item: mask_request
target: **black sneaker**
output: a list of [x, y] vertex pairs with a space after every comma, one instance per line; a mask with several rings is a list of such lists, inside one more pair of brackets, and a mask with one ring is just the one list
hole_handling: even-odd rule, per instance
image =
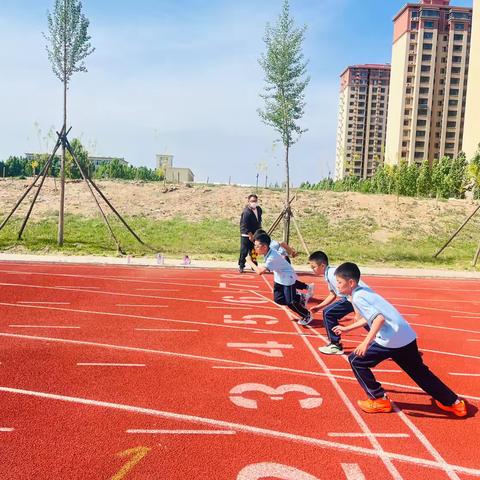
[[242, 273], [240, 274], [244, 273], [244, 268], [243, 267], [239, 267], [238, 271], [240, 272], [238, 273]]

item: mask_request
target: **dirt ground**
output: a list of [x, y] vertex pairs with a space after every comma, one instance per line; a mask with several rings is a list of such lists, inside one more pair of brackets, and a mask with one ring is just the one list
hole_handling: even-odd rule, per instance
[[[320, 213], [327, 217], [331, 225], [349, 221], [357, 221], [378, 226], [373, 237], [379, 242], [386, 241], [399, 231], [421, 231], [428, 234], [436, 231], [439, 222], [455, 224], [461, 222], [476, 206], [471, 200], [458, 200], [438, 201], [434, 199], [419, 199], [386, 195], [369, 195], [351, 192], [340, 193], [334, 192], [299, 191], [293, 205], [298, 219]], [[151, 219], [159, 220], [180, 217], [192, 221], [197, 221], [207, 218], [220, 218], [238, 222], [240, 213], [246, 201], [246, 196], [255, 189], [249, 187], [206, 185], [165, 185], [160, 182], [99, 181], [98, 184], [119, 212], [127, 216], [147, 216]], [[66, 188], [66, 212], [89, 217], [98, 215], [98, 211], [89, 191], [84, 182], [68, 181]], [[6, 215], [31, 182], [31, 179], [0, 179], [0, 218]], [[43, 187], [32, 215], [34, 221], [53, 214], [58, 210], [59, 190], [52, 179], [48, 179]], [[260, 189], [259, 193], [260, 203], [269, 219], [275, 218], [282, 209], [284, 192]], [[36, 189], [32, 189], [19, 212], [25, 212], [29, 204], [28, 200]]]

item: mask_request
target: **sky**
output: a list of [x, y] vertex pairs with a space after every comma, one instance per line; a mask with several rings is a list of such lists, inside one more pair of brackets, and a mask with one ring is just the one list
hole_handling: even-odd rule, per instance
[[[280, 183], [285, 179], [283, 149], [274, 130], [262, 123], [257, 111], [264, 104], [260, 96], [265, 85], [263, 72], [257, 60], [265, 50], [263, 39], [267, 22], [274, 24], [281, 10], [283, 0], [82, 0], [83, 12], [90, 22], [89, 32], [95, 52], [86, 59], [87, 73], [75, 73], [69, 85], [68, 102], [68, 123], [72, 128], [69, 138], [79, 138], [91, 155], [124, 157], [131, 165], [155, 168], [155, 154], [174, 155], [174, 166], [191, 168], [198, 182], [255, 184], [258, 172], [260, 185]], [[303, 50], [311, 80], [305, 92], [306, 108], [300, 126], [308, 130], [290, 150], [290, 180], [295, 187], [304, 181], [316, 182], [334, 173], [339, 75], [349, 65], [365, 63], [387, 63], [391, 60], [392, 19], [406, 2], [401, 0], [290, 0], [291, 13], [297, 26], [307, 25]], [[63, 106], [63, 85], [53, 74], [46, 53], [47, 11], [53, 11], [54, 0], [0, 0], [0, 160], [27, 152], [44, 152], [52, 149], [56, 139], [47, 132], [61, 129]], [[472, 7], [472, 0], [452, 0], [451, 4]]]

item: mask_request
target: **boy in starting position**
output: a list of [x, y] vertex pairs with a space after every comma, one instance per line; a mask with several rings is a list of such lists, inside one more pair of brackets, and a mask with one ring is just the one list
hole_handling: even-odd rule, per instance
[[358, 381], [369, 397], [365, 400], [359, 400], [357, 403], [362, 410], [368, 413], [390, 412], [392, 408], [391, 403], [380, 383], [376, 380], [371, 369], [383, 361], [390, 358], [398, 364], [412, 379], [420, 388], [433, 397], [436, 405], [441, 409], [460, 417], [465, 417], [467, 413], [466, 404], [424, 364], [417, 347], [416, 334], [409, 324], [391, 304], [372, 290], [359, 285], [360, 277], [360, 270], [356, 264], [348, 262], [342, 264], [336, 269], [335, 274], [338, 289], [341, 294], [349, 296], [357, 314], [357, 319], [353, 324], [346, 326], [338, 325], [332, 328], [337, 335], [368, 325], [370, 330], [365, 338], [348, 357], [352, 369]]
[[298, 321], [298, 325], [307, 326], [312, 320], [310, 313], [301, 303], [301, 298], [296, 291], [295, 284], [297, 280], [296, 274], [291, 264], [286, 261], [279, 253], [270, 247], [271, 240], [268, 234], [264, 233], [256, 236], [254, 242], [254, 247], [258, 254], [264, 256], [265, 266], [260, 267], [254, 264], [248, 257], [247, 262], [255, 272], [261, 275], [268, 271], [274, 272], [274, 301], [278, 304], [287, 306], [301, 317]]

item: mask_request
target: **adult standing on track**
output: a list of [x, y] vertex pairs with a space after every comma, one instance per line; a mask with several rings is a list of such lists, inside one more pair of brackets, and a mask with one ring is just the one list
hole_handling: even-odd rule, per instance
[[238, 261], [239, 268], [239, 272], [243, 273], [245, 268], [246, 258], [249, 255], [253, 248], [253, 235], [256, 230], [261, 229], [262, 223], [262, 210], [258, 203], [258, 197], [255, 193], [248, 196], [248, 202], [243, 211], [240, 218], [240, 233], [241, 237], [239, 263]]

